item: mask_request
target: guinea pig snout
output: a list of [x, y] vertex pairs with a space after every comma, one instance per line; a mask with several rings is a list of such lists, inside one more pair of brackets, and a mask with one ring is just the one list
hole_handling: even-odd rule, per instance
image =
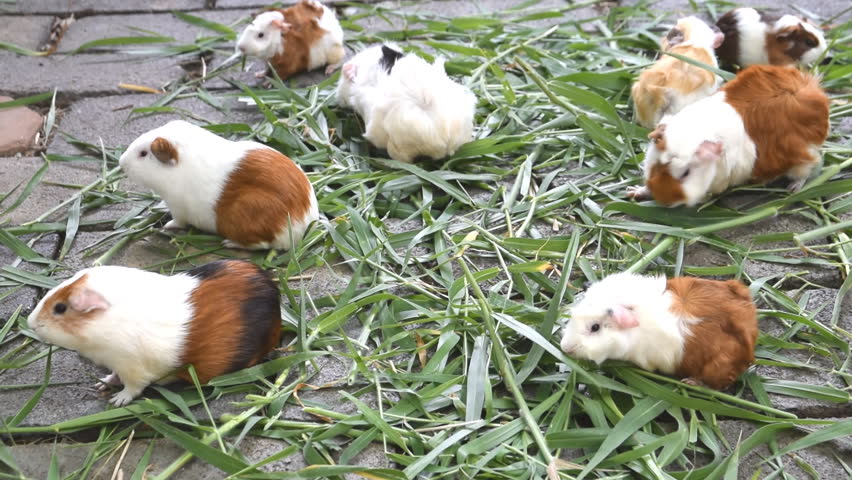
[[572, 354], [576, 352], [577, 348], [577, 344], [575, 343], [570, 335], [565, 335], [562, 339], [560, 345], [561, 349], [567, 354]]

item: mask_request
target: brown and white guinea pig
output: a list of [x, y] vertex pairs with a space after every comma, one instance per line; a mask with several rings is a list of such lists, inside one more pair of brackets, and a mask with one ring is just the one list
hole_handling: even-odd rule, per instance
[[373, 145], [387, 150], [390, 157], [403, 162], [411, 162], [421, 157], [442, 159], [456, 152], [460, 146], [472, 140], [476, 98], [469, 89], [449, 78], [444, 68], [444, 59], [438, 58], [431, 64], [417, 55], [403, 53], [396, 45], [382, 44], [372, 46], [358, 53], [343, 66], [337, 90], [338, 104], [352, 108], [363, 118], [365, 125], [365, 136]]
[[285, 79], [299, 73], [311, 71], [327, 64], [326, 74], [329, 74], [341, 65], [345, 54], [343, 46], [343, 30], [333, 11], [315, 0], [303, 0], [289, 8], [268, 11], [260, 14], [244, 30], [239, 37], [236, 46], [237, 50], [246, 56], [253, 57], [269, 62], [280, 78]]
[[125, 386], [109, 400], [117, 406], [127, 405], [153, 382], [164, 383], [177, 379], [192, 381], [186, 366], [193, 364], [200, 383], [205, 383], [214, 377], [254, 365], [279, 345], [281, 324], [279, 290], [261, 269], [250, 262], [238, 260], [220, 260], [171, 276], [126, 267], [104, 266], [82, 270], [47, 293], [28, 318], [28, 325], [44, 341], [75, 351], [112, 371], [98, 386], [103, 391], [111, 384]]
[[[675, 114], [687, 105], [706, 97], [717, 91], [722, 79], [711, 72], [668, 55], [663, 55], [653, 66], [642, 72], [632, 88], [631, 93], [639, 123], [648, 128], [653, 128], [665, 114]], [[708, 25], [697, 17], [692, 16], [679, 19], [661, 43], [662, 51], [682, 55], [714, 67], [718, 66], [713, 50], [722, 43], [723, 36], [717, 29]]]
[[225, 244], [232, 247], [255, 249], [277, 248], [288, 249], [302, 238], [310, 223], [318, 218], [318, 206], [312, 185], [302, 170], [290, 158], [263, 144], [246, 141], [229, 141], [187, 121], [175, 120], [141, 135], [126, 149], [119, 162], [129, 178], [150, 188], [165, 201], [174, 219], [166, 224], [165, 229], [176, 229], [191, 225], [203, 230], [220, 234], [226, 239]]
[[717, 25], [724, 35], [724, 42], [715, 50], [720, 62], [727, 67], [735, 65], [745, 67], [756, 64], [789, 65], [809, 65], [823, 55], [827, 48], [826, 41], [820, 29], [804, 19], [791, 15], [774, 15], [751, 8], [737, 8], [726, 13], [719, 18]]
[[653, 197], [657, 203], [668, 206], [686, 205], [693, 206], [700, 202], [709, 194], [718, 194], [731, 187], [750, 182], [767, 182], [782, 176], [790, 177], [789, 191], [798, 191], [804, 184], [813, 169], [820, 161], [819, 148], [826, 139], [829, 128], [829, 102], [816, 77], [790, 67], [755, 65], [743, 70], [713, 95], [688, 106], [675, 115], [665, 117], [649, 136], [651, 140], [644, 161], [645, 186], [628, 188], [628, 195], [638, 199]]
[[570, 320], [563, 329], [561, 349], [571, 356], [600, 363], [608, 359], [629, 361], [644, 369], [676, 376], [691, 384], [703, 384], [716, 389], [725, 389], [753, 363], [755, 345], [758, 334], [757, 312], [747, 287], [737, 280], [720, 281], [686, 277], [671, 278], [645, 276], [629, 273], [611, 275], [589, 287], [579, 302], [572, 307]]

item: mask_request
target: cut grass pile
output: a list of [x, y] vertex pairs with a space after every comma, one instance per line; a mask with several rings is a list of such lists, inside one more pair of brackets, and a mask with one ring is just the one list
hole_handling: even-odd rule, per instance
[[[187, 452], [155, 476], [179, 478], [182, 465], [194, 458], [218, 467], [232, 478], [284, 478], [282, 473], [263, 473], [263, 465], [297, 454], [310, 466], [285, 478], [339, 478], [357, 472], [368, 478], [735, 478], [753, 473], [740, 462], [757, 448], [768, 447], [759, 467], [764, 474], [790, 479], [791, 464], [808, 473], [817, 469], [796, 452], [837, 438], [849, 448], [852, 420], [809, 418], [776, 407], [790, 398], [849, 409], [850, 318], [840, 303], [850, 286], [852, 179], [844, 170], [852, 161], [851, 137], [837, 128], [852, 109], [852, 24], [833, 24], [830, 63], [816, 67], [832, 97], [832, 134], [824, 146], [824, 170], [794, 196], [775, 186], [746, 186], [692, 209], [670, 209], [625, 200], [625, 187], [639, 183], [647, 130], [634, 125], [628, 97], [632, 78], [651, 62], [662, 22], [659, 13], [648, 7], [615, 7], [589, 20], [574, 20], [574, 11], [596, 2], [548, 8], [529, 0], [501, 13], [451, 18], [358, 4], [344, 22], [349, 46], [357, 50], [374, 41], [393, 40], [430, 60], [435, 53], [448, 57], [447, 69], [478, 95], [476, 138], [443, 163], [409, 165], [389, 160], [362, 138], [363, 125], [353, 112], [337, 108], [333, 94], [337, 75], [304, 89], [274, 80], [271, 90], [234, 83], [239, 94], [207, 91], [199, 81], [175, 81], [155, 105], [133, 111], [134, 116], [174, 111], [171, 100], [194, 96], [218, 108], [230, 94], [255, 103], [265, 119], [255, 124], [229, 123], [209, 126], [213, 131], [234, 138], [255, 138], [293, 157], [309, 174], [325, 217], [292, 252], [243, 252], [221, 249], [219, 237], [198, 232], [162, 232], [165, 210], [151, 193], [120, 189], [119, 151], [78, 143], [90, 156], [45, 155], [48, 162], [102, 162], [102, 177], [50, 211], [21, 226], [3, 225], [0, 241], [19, 258], [0, 270], [7, 297], [22, 286], [49, 287], [70, 274], [63, 264], [81, 231], [111, 231], [83, 250], [85, 262], [109, 264], [134, 241], [160, 245], [163, 260], [147, 268], [170, 274], [216, 257], [246, 256], [277, 276], [283, 297], [284, 355], [256, 367], [215, 379], [208, 386], [152, 390], [131, 405], [47, 426], [24, 426], [49, 384], [51, 350], [31, 337], [20, 309], [0, 325], [0, 369], [27, 368], [47, 356], [45, 379], [15, 417], [3, 419], [0, 459], [13, 479], [19, 476], [9, 445], [35, 438], [87, 443], [91, 450], [79, 470], [61, 473], [54, 454], [50, 478], [85, 478], [133, 441], [165, 437]], [[586, 282], [624, 270], [672, 275], [689, 274], [744, 279], [759, 304], [762, 328], [755, 367], [728, 393], [716, 392], [618, 363], [596, 366], [568, 358], [558, 349], [558, 329], [570, 304]], [[144, 55], [186, 55], [214, 51], [224, 59], [238, 25], [224, 26], [184, 14], [180, 17], [211, 32], [190, 45], [144, 46]], [[257, 463], [240, 453], [241, 442], [252, 436], [281, 440], [283, 450]], [[399, 470], [362, 468], [352, 461], [371, 444], [378, 444]], [[5, 214], [15, 209], [42, 180], [44, 169], [19, 188], [0, 197]], [[306, 287], [314, 275], [330, 274], [346, 281], [336, 293], [315, 295]], [[312, 378], [333, 358], [345, 361], [346, 372], [331, 384], [313, 385]], [[58, 258], [46, 258], [32, 248], [41, 236], [61, 234]], [[752, 422], [754, 432], [732, 440], [724, 435], [720, 423], [733, 419]], [[215, 418], [207, 405], [224, 395], [240, 399], [234, 413]], [[169, 38], [105, 39], [84, 49], [155, 43]], [[757, 234], [778, 216], [808, 229]], [[152, 460], [150, 448], [136, 465], [124, 465], [126, 478], [141, 479]], [[313, 387], [337, 392], [341, 403], [311, 401]], [[822, 287], [839, 289], [834, 302], [812, 302]], [[848, 451], [836, 451], [837, 468], [851, 474]], [[287, 405], [299, 405], [311, 420], [286, 418]], [[701, 11], [716, 16], [729, 7], [709, 1]], [[782, 431], [799, 431], [796, 442], [777, 442]], [[367, 18], [382, 27], [367, 31], [354, 22]], [[697, 252], [711, 252], [714, 263], [708, 265]], [[816, 285], [811, 269], [827, 272]], [[787, 376], [766, 376], [766, 366]]]

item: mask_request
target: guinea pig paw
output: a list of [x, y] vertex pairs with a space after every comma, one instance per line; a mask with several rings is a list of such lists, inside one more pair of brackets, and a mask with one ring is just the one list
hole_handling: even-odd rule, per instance
[[121, 407], [126, 405], [132, 402], [134, 398], [133, 394], [125, 389], [113, 395], [109, 402], [117, 407]]
[[354, 82], [355, 78], [357, 75], [357, 65], [350, 63], [343, 66], [342, 73], [345, 78], [350, 82]]
[[324, 71], [326, 76], [333, 74], [335, 70], [339, 67], [339, 64], [329, 64]]
[[237, 249], [243, 250], [244, 249], [248, 249], [245, 246], [233, 241], [226, 239], [222, 241], [222, 245], [226, 248]]
[[627, 197], [632, 198], [638, 200], [642, 200], [650, 198], [650, 191], [647, 186], [641, 185], [643, 186], [629, 186], [626, 191]]
[[681, 382], [688, 385], [695, 386], [700, 386], [704, 388], [705, 384], [699, 380], [695, 379], [691, 377], [687, 377], [682, 379]]
[[95, 388], [100, 392], [104, 392], [110, 389], [111, 386], [117, 386], [122, 384], [119, 377], [116, 373], [112, 373], [108, 375], [99, 379], [98, 383], [95, 384]]
[[795, 193], [800, 191], [806, 182], [808, 180], [805, 178], [806, 179], [801, 179], [795, 180], [788, 185], [787, 190], [791, 193]]
[[186, 226], [186, 224], [182, 222], [175, 219], [172, 219], [164, 225], [164, 229], [169, 230], [175, 230], [184, 229]]

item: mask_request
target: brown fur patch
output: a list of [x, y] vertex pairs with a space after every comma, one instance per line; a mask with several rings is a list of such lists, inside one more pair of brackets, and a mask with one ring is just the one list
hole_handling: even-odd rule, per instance
[[161, 162], [165, 164], [176, 164], [178, 160], [178, 153], [173, 144], [166, 139], [158, 136], [151, 144], [150, 148], [155, 157]]
[[802, 24], [797, 25], [784, 28], [776, 32], [767, 33], [766, 38], [766, 47], [770, 64], [775, 65], [792, 65], [797, 63], [805, 52], [813, 48], [818, 44], [817, 36], [806, 30]]
[[[715, 82], [715, 77], [711, 72], [664, 54], [653, 66], [641, 73], [631, 92], [640, 124], [649, 128], [653, 127], [655, 118], [658, 113], [665, 114], [668, 106], [667, 91], [671, 89], [681, 94], [688, 94], [698, 89]], [[691, 58], [709, 65], [713, 65], [714, 61], [707, 50], [690, 45], [676, 45], [667, 51]], [[684, 23], [684, 28], [688, 28], [688, 24]]]
[[686, 277], [679, 277], [668, 280], [666, 289], [673, 293], [674, 302], [670, 310], [677, 315], [688, 315], [701, 320], [690, 326], [690, 334], [686, 340], [684, 356], [675, 374], [683, 378], [690, 378], [701, 382], [710, 387], [721, 390], [732, 384], [754, 361], [754, 350], [758, 334], [757, 311], [746, 286], [737, 280], [720, 281]]
[[[45, 301], [39, 314], [39, 319], [40, 323], [51, 324], [57, 325], [67, 332], [72, 334], [80, 330], [83, 323], [93, 318], [98, 312], [91, 312], [85, 313], [71, 309], [70, 297], [85, 284], [88, 274], [85, 274], [73, 282], [57, 290]], [[62, 303], [66, 305], [67, 309], [64, 313], [60, 314], [54, 313], [54, 309], [57, 303]]]
[[317, 42], [326, 32], [324, 29], [320, 28], [318, 22], [323, 13], [323, 9], [315, 6], [311, 2], [302, 1], [292, 7], [278, 10], [285, 16], [285, 21], [291, 25], [290, 30], [284, 35], [285, 51], [281, 54], [275, 56], [269, 61], [281, 79], [285, 79], [308, 70], [310, 59], [310, 46]]
[[829, 122], [829, 102], [817, 79], [794, 68], [762, 65], [754, 65], [743, 70], [733, 79], [722, 87], [727, 101], [742, 116], [746, 132], [757, 147], [757, 158], [751, 179], [762, 182], [769, 181], [785, 174], [796, 167], [817, 162], [820, 158], [815, 158], [809, 150], [811, 145], [820, 146], [828, 136]]
[[261, 148], [248, 151], [236, 169], [231, 173], [216, 205], [217, 231], [226, 238], [245, 246], [249, 246], [262, 242], [271, 242], [289, 223], [295, 223], [304, 219], [310, 207], [311, 189], [309, 179], [292, 160], [275, 150]]
[[650, 175], [646, 182], [646, 185], [650, 191], [655, 201], [661, 205], [668, 206], [686, 201], [686, 196], [679, 181], [672, 176], [667, 165], [657, 163], [652, 167]]
[[[250, 300], [258, 275], [265, 275], [249, 262], [229, 260], [225, 262], [227, 266], [209, 277], [203, 278], [191, 295], [190, 301], [194, 307], [194, 314], [187, 337], [185, 349], [180, 360], [182, 365], [193, 365], [199, 380], [202, 384], [217, 376], [257, 364], [262, 359], [280, 343], [280, 315], [254, 320], [263, 323], [256, 327], [265, 332], [263, 347], [254, 353], [245, 364], [235, 364], [235, 359], [239, 357], [242, 349], [253, 339], [246, 338], [255, 327], [246, 325], [250, 319], [244, 315], [242, 307]], [[192, 381], [187, 369], [182, 369], [175, 375], [188, 382]]]

